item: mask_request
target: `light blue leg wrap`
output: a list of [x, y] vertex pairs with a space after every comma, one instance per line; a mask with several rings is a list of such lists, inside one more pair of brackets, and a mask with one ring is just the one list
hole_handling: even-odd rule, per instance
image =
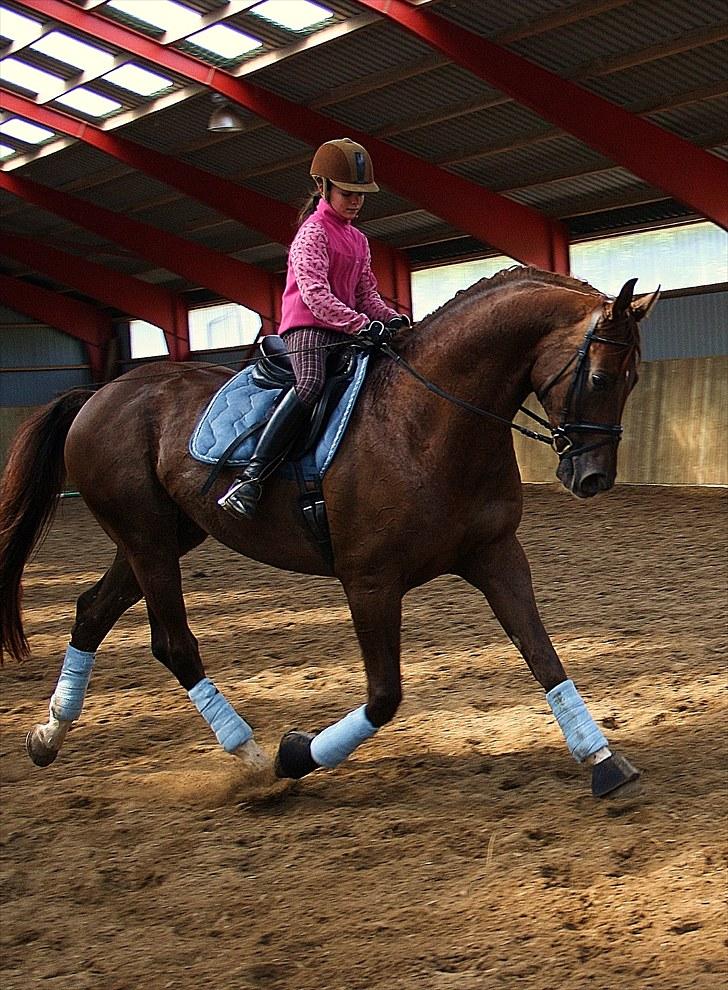
[[377, 732], [377, 728], [369, 720], [366, 715], [366, 706], [364, 705], [351, 712], [338, 722], [330, 726], [314, 737], [311, 743], [311, 755], [315, 762], [321, 766], [332, 769], [348, 758], [359, 745]]
[[224, 696], [209, 678], [204, 678], [187, 693], [189, 697], [215, 734], [218, 741], [225, 751], [230, 753], [253, 737], [253, 729], [233, 708]]
[[50, 702], [50, 713], [60, 721], [73, 721], [78, 719], [81, 714], [86, 691], [90, 678], [95, 657], [95, 653], [90, 653], [78, 650], [69, 644], [66, 651], [58, 681]]
[[568, 747], [572, 755], [578, 762], [582, 762], [602, 748], [607, 747], [607, 740], [593, 719], [572, 680], [566, 680], [547, 693], [546, 697], [553, 713], [564, 735]]

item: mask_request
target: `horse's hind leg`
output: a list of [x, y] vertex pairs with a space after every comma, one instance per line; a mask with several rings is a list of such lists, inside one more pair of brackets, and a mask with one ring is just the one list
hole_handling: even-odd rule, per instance
[[460, 570], [461, 576], [484, 593], [496, 617], [525, 660], [534, 676], [545, 690], [547, 699], [573, 757], [579, 762], [592, 763], [592, 791], [595, 796], [624, 796], [635, 791], [640, 774], [626, 759], [610, 750], [606, 738], [594, 721], [573, 683], [567, 676], [540, 617], [534, 596], [529, 565], [520, 544], [514, 535], [495, 544], [489, 544], [479, 552], [472, 550]]
[[277, 776], [299, 778], [321, 767], [332, 769], [349, 757], [358, 746], [394, 717], [402, 697], [400, 659], [401, 592], [394, 588], [369, 584], [365, 586], [344, 585], [347, 595], [367, 674], [367, 702], [318, 734], [295, 731], [287, 733], [281, 741], [276, 762]]
[[96, 585], [81, 595], [77, 601], [75, 621], [57, 685], [50, 702], [48, 722], [34, 727], [27, 735], [26, 748], [30, 758], [37, 766], [48, 766], [56, 759], [69, 728], [80, 716], [97, 649], [107, 634], [122, 614], [143, 596], [133, 571], [123, 553], [118, 551], [113, 564]]
[[236, 755], [252, 772], [267, 772], [271, 763], [253, 739], [253, 729], [236, 711], [205, 673], [196, 639], [189, 627], [183, 595], [177, 536], [159, 531], [153, 544], [147, 540], [138, 541], [134, 547], [126, 546], [125, 550], [145, 598], [150, 621], [153, 653], [175, 676], [226, 752]]

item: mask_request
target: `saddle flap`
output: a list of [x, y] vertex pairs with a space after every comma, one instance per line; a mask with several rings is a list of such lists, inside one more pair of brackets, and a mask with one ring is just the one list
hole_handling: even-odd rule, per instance
[[252, 373], [252, 379], [259, 388], [282, 388], [294, 383], [294, 373], [285, 342], [278, 334], [270, 334], [261, 338], [259, 347], [261, 356], [255, 366]]

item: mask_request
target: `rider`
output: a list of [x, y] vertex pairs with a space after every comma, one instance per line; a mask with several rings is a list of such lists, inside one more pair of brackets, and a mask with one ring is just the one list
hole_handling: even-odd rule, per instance
[[289, 251], [287, 278], [278, 333], [284, 335], [295, 376], [295, 386], [285, 393], [266, 425], [248, 465], [217, 503], [224, 509], [239, 516], [252, 518], [262, 494], [262, 481], [273, 472], [325, 387], [327, 346], [343, 341], [344, 335], [354, 335], [375, 345], [389, 340], [395, 331], [409, 325], [409, 319], [387, 306], [377, 290], [367, 237], [353, 225], [363, 204], [365, 193], [378, 192], [370, 156], [363, 146], [347, 138], [324, 142], [316, 151], [309, 171], [317, 186], [299, 215], [299, 227]]

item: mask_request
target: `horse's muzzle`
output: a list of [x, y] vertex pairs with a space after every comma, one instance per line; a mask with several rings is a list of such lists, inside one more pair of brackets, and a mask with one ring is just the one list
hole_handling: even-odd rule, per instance
[[600, 493], [610, 490], [614, 483], [614, 472], [609, 472], [585, 465], [581, 465], [578, 458], [566, 458], [561, 460], [556, 473], [559, 480], [565, 488], [578, 498], [585, 499], [591, 498]]

